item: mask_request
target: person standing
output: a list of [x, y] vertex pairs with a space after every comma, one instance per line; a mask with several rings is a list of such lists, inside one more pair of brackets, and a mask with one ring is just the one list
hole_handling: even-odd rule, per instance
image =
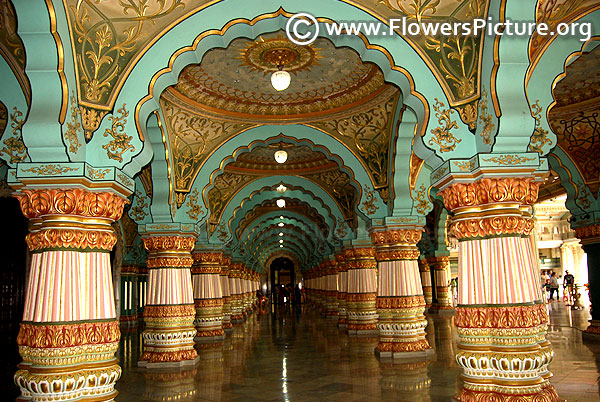
[[558, 292], [559, 286], [557, 278], [555, 273], [551, 273], [550, 276], [549, 283], [550, 293], [549, 300], [550, 300], [554, 301], [553, 296], [556, 291], [558, 301], [559, 296]]
[[564, 292], [567, 297], [567, 304], [570, 305], [573, 303], [574, 278], [574, 276], [567, 270], [563, 279], [563, 284]]

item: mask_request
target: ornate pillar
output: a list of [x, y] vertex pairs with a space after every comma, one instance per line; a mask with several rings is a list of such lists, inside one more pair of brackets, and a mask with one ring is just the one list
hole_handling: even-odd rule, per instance
[[[548, 367], [553, 355], [550, 344], [546, 339], [548, 316], [539, 285], [539, 274], [533, 265], [531, 242], [528, 237], [534, 225], [531, 216], [531, 208], [537, 197], [539, 184], [534, 177], [480, 177], [486, 173], [480, 173], [477, 180], [456, 174], [456, 180], [462, 178], [462, 182], [449, 183], [444, 181], [438, 194], [443, 197], [446, 208], [454, 214], [450, 228], [459, 241], [459, 290], [455, 321], [459, 336], [457, 361], [463, 369], [463, 387], [458, 397], [462, 401], [478, 401], [485, 400], [556, 401], [560, 400], [549, 380], [551, 376]], [[499, 168], [495, 167], [494, 174], [498, 175]]]
[[453, 313], [454, 309], [452, 303], [452, 298], [449, 287], [449, 283], [450, 261], [449, 256], [438, 256], [427, 258], [427, 262], [429, 266], [433, 271], [434, 275], [433, 276], [435, 283], [434, 285], [436, 290], [436, 301], [429, 310], [430, 312], [447, 313]]
[[333, 319], [338, 320], [338, 277], [337, 264], [335, 259], [332, 259], [328, 261], [327, 260], [325, 281], [326, 287], [326, 311], [327, 319]]
[[580, 239], [583, 249], [587, 255], [588, 276], [589, 288], [589, 292], [591, 307], [590, 311], [591, 315], [590, 325], [583, 334], [585, 338], [591, 338], [598, 339], [600, 336], [600, 224], [593, 224], [591, 225], [576, 227], [575, 230], [576, 237]]
[[248, 268], [244, 267], [242, 271], [241, 282], [243, 306], [243, 315], [245, 319], [251, 311], [251, 301], [250, 282], [249, 277], [250, 279], [250, 273]]
[[231, 296], [231, 320], [232, 324], [237, 324], [243, 322], [243, 304], [241, 283], [242, 267], [242, 263], [232, 263], [230, 266], [229, 281]]
[[216, 340], [224, 338], [223, 320], [223, 303], [220, 274], [221, 270], [221, 261], [223, 257], [222, 252], [202, 251], [197, 251], [192, 254], [194, 261], [192, 268], [192, 279], [194, 302], [196, 313], [194, 324], [197, 332], [195, 340], [200, 341]]
[[424, 297], [425, 303], [425, 307], [427, 308], [431, 307], [433, 300], [433, 293], [431, 277], [430, 267], [427, 259], [418, 259], [418, 265], [422, 286], [422, 290]]
[[418, 261], [419, 253], [417, 245], [421, 237], [422, 228], [413, 227], [388, 227], [374, 227], [371, 232], [371, 238], [376, 248], [376, 258], [378, 262], [377, 313], [379, 317], [378, 326], [380, 338], [375, 352], [383, 357], [404, 357], [423, 356], [433, 352], [425, 337], [425, 329], [427, 322], [424, 316], [425, 302]]
[[222, 291], [223, 309], [222, 307], [223, 316], [222, 327], [225, 333], [229, 333], [233, 331], [233, 326], [231, 322], [231, 313], [232, 309], [230, 288], [229, 279], [229, 268], [231, 264], [231, 257], [223, 256], [221, 263], [220, 279]]
[[144, 347], [138, 366], [150, 368], [178, 367], [195, 365], [198, 359], [194, 347], [194, 338], [197, 332], [193, 324], [196, 313], [194, 305], [190, 266], [194, 263], [191, 255], [196, 239], [195, 233], [183, 231], [179, 224], [169, 224], [175, 229], [171, 231], [153, 231], [154, 227], [166, 225], [147, 224], [142, 230], [142, 239], [148, 254], [147, 258], [148, 276], [146, 303], [144, 317], [146, 328], [143, 333]]
[[347, 329], [347, 313], [346, 308], [347, 304], [346, 300], [347, 294], [347, 268], [343, 252], [341, 252], [335, 256], [337, 262], [338, 274], [338, 327], [343, 329]]
[[348, 273], [347, 308], [347, 329], [349, 334], [362, 335], [378, 333], [377, 325], [376, 297], [377, 299], [377, 262], [375, 259], [375, 247], [354, 246], [344, 250]]
[[24, 359], [14, 377], [21, 391], [21, 399], [36, 401], [68, 401], [81, 400], [112, 401], [118, 393], [113, 387], [122, 374], [115, 355], [120, 337], [119, 324], [117, 320], [111, 274], [110, 253], [117, 240], [111, 224], [120, 218], [126, 199], [112, 192], [94, 192], [78, 188], [70, 189], [24, 189], [17, 194], [23, 215], [30, 220], [30, 232], [25, 239], [32, 253], [31, 264], [26, 292], [23, 319], [17, 339], [20, 355]]

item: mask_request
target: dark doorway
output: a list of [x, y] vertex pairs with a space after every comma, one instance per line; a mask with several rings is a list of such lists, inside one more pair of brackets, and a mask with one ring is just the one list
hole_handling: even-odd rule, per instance
[[19, 396], [19, 391], [13, 380], [13, 376], [21, 359], [18, 352], [17, 337], [24, 307], [27, 249], [25, 238], [28, 231], [28, 223], [22, 214], [17, 198], [0, 198], [0, 211], [2, 211], [3, 226], [0, 232], [0, 256], [2, 256], [2, 264], [0, 264], [0, 335], [1, 343], [0, 347], [3, 351], [6, 360], [1, 369], [0, 391], [3, 396], [3, 400], [13, 400]]
[[286, 303], [290, 296], [289, 291], [287, 295], [281, 293], [286, 286], [291, 285], [292, 293], [295, 283], [295, 275], [294, 264], [289, 258], [283, 257], [279, 257], [272, 261], [270, 268], [271, 278], [271, 285], [273, 300], [274, 304], [283, 301], [283, 297], [286, 297]]

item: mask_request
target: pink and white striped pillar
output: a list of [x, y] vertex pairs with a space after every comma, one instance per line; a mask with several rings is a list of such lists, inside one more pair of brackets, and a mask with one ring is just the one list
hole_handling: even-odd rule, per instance
[[110, 252], [117, 241], [111, 224], [120, 218], [126, 200], [123, 195], [110, 192], [95, 192], [81, 188], [53, 189], [24, 189], [16, 194], [24, 216], [30, 220], [30, 232], [25, 239], [32, 253], [31, 266], [26, 291], [23, 319], [17, 340], [22, 361], [14, 377], [21, 391], [21, 399], [37, 401], [77, 401], [81, 400], [112, 401], [118, 393], [114, 387], [121, 374], [115, 355], [120, 337], [119, 324], [116, 318], [113, 284], [111, 276]]
[[376, 248], [376, 255], [379, 270], [377, 294], [377, 312], [379, 316], [378, 326], [380, 337], [376, 352], [379, 356], [395, 357], [423, 356], [433, 352], [425, 336], [425, 329], [427, 322], [424, 316], [425, 302], [418, 262], [419, 252], [417, 245], [421, 237], [422, 229], [418, 227], [388, 227], [374, 227], [371, 232], [371, 238]]
[[139, 367], [156, 368], [177, 367], [195, 365], [199, 359], [194, 348], [194, 338], [197, 332], [193, 324], [196, 314], [194, 303], [190, 268], [193, 263], [191, 251], [194, 247], [196, 237], [195, 233], [175, 231], [165, 232], [142, 232], [142, 239], [148, 254], [147, 258], [148, 276], [146, 304], [144, 311], [144, 317], [146, 328], [143, 333], [143, 353], [138, 363]]
[[196, 341], [202, 341], [223, 339], [225, 335], [223, 327], [223, 297], [220, 274], [221, 270], [221, 263], [223, 256], [222, 252], [201, 250], [191, 254], [194, 260], [192, 268], [192, 281], [196, 314], [194, 324], [197, 330]]

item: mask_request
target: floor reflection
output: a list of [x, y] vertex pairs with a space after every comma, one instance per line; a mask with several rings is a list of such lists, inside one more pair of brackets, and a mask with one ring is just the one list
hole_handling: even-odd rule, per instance
[[[138, 330], [123, 331], [121, 347], [118, 354], [123, 370], [123, 375], [117, 386], [120, 393], [116, 401], [319, 401], [372, 401], [379, 400], [412, 401], [447, 401], [457, 393], [461, 386], [459, 376], [461, 371], [454, 359], [457, 337], [452, 317], [432, 315], [428, 317], [427, 338], [436, 352], [426, 360], [378, 360], [372, 351], [378, 342], [376, 337], [350, 337], [337, 329], [335, 325], [311, 309], [286, 307], [273, 309], [266, 315], [253, 314], [221, 343], [195, 345], [201, 360], [195, 369], [178, 372], [154, 372], [138, 369], [136, 365], [141, 349], [141, 337]], [[549, 304], [550, 319], [549, 336], [556, 354], [551, 369], [554, 374], [553, 383], [562, 397], [572, 401], [600, 401], [598, 376], [600, 361], [600, 344], [583, 344], [580, 330], [586, 327], [589, 316], [588, 311], [570, 311], [561, 303]]]

